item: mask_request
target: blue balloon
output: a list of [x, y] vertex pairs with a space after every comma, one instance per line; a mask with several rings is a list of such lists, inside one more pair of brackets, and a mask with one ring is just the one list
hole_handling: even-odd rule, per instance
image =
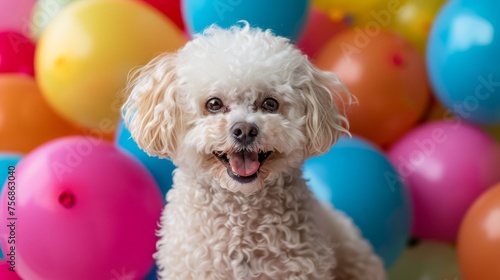
[[299, 37], [303, 30], [309, 13], [310, 5], [310, 0], [250, 0], [183, 0], [182, 6], [184, 19], [191, 34], [200, 33], [206, 28], [213, 24], [226, 28], [236, 24], [239, 21], [244, 20], [248, 21], [251, 27], [259, 27], [262, 29], [271, 29], [274, 34], [295, 40]]
[[310, 188], [320, 201], [332, 204], [337, 209], [348, 215], [359, 228], [362, 234], [372, 245], [375, 251], [382, 259], [386, 268], [389, 268], [403, 251], [410, 234], [412, 222], [412, 208], [408, 188], [399, 180], [396, 171], [384, 154], [368, 142], [355, 138], [341, 138], [327, 154], [307, 160], [304, 166], [304, 177], [309, 180]]
[[137, 143], [132, 139], [130, 131], [126, 128], [122, 121], [117, 131], [116, 143], [119, 148], [131, 154], [141, 162], [148, 169], [155, 179], [158, 184], [160, 188], [164, 198], [167, 192], [171, 189], [172, 185], [172, 173], [176, 166], [169, 160], [150, 156], [138, 147]]
[[452, 0], [445, 5], [435, 19], [428, 40], [426, 60], [431, 83], [438, 98], [445, 107], [456, 115], [466, 120], [481, 124], [500, 124], [500, 18], [499, 14], [500, 8], [500, 0]]
[[[4, 153], [0, 153], [0, 193], [1, 193], [7, 180], [10, 175], [8, 172], [10, 166], [14, 166], [15, 167], [20, 160], [21, 160], [22, 156], [18, 154]], [[4, 256], [0, 247], [0, 258], [1, 260]], [[13, 174], [15, 178], [15, 175], [16, 177], [15, 169]]]

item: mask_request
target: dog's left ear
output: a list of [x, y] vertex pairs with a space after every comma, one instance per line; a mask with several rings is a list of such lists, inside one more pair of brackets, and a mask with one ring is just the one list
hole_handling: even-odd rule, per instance
[[133, 138], [141, 149], [150, 155], [165, 158], [172, 155], [176, 149], [179, 139], [182, 134], [182, 111], [179, 105], [177, 88], [176, 83], [176, 54], [166, 53], [157, 57], [141, 68], [133, 72], [129, 79], [128, 89], [126, 90], [127, 98], [122, 108], [122, 113], [125, 124], [128, 128]]
[[307, 150], [308, 156], [315, 156], [326, 153], [338, 139], [342, 133], [349, 134], [348, 129], [348, 120], [339, 112], [339, 106], [343, 106], [346, 101], [350, 102], [351, 98], [348, 90], [341, 82], [337, 75], [333, 73], [319, 70], [308, 61], [305, 64], [306, 75], [308, 78], [305, 82], [302, 88], [306, 103], [306, 124], [305, 122], [307, 141], [308, 139]]

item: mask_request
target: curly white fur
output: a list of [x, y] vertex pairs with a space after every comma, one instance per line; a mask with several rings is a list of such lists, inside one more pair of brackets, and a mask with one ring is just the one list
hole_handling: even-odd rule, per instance
[[[301, 166], [307, 158], [327, 152], [341, 133], [346, 132], [347, 121], [339, 112], [336, 104], [343, 104], [342, 95], [349, 96], [344, 86], [334, 74], [318, 70], [287, 39], [275, 36], [269, 31], [264, 31], [244, 25], [226, 30], [214, 26], [197, 36], [178, 52], [159, 56], [132, 76], [128, 98], [123, 108], [124, 119], [138, 145], [151, 155], [171, 158], [178, 168], [174, 173], [174, 184], [167, 196], [168, 203], [162, 216], [158, 251], [155, 255], [163, 279], [385, 279], [385, 274], [381, 262], [350, 220], [332, 209], [322, 207], [309, 190], [302, 176]], [[218, 159], [218, 154], [235, 154], [243, 150], [253, 154], [271, 152], [269, 158], [261, 164], [254, 181], [242, 182], [231, 175], [231, 167]], [[235, 123], [253, 123], [260, 133], [252, 143], [244, 146], [233, 139], [229, 130]], [[205, 107], [208, 99], [218, 97], [224, 104], [223, 110], [217, 113], [209, 112]], [[261, 107], [266, 98], [274, 98], [280, 104], [277, 112], [268, 112]]]

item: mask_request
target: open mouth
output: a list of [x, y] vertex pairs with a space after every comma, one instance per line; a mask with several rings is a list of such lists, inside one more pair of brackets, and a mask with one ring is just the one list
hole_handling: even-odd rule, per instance
[[255, 152], [244, 150], [237, 152], [231, 153], [213, 152], [214, 155], [226, 166], [228, 174], [231, 178], [241, 183], [249, 183], [253, 181], [258, 177], [259, 169], [260, 167], [271, 154], [271, 151], [265, 152]]

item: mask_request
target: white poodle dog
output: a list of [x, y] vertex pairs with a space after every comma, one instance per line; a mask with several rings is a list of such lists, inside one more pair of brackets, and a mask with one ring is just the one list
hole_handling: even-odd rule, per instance
[[161, 55], [133, 74], [128, 91], [129, 95], [123, 107], [123, 117], [133, 137], [140, 147], [151, 155], [170, 158], [178, 168], [174, 173], [174, 184], [167, 196], [167, 204], [162, 215], [156, 257], [160, 279], [316, 279], [377, 280], [386, 278], [381, 260], [374, 254], [371, 247], [350, 219], [330, 207], [320, 204], [308, 188], [302, 176], [301, 167], [306, 159], [327, 152], [345, 129], [347, 121], [339, 112], [336, 104], [341, 102], [340, 94], [348, 92], [334, 74], [318, 70], [308, 60], [288, 39], [245, 25], [228, 29], [211, 27], [188, 43], [176, 53]]

